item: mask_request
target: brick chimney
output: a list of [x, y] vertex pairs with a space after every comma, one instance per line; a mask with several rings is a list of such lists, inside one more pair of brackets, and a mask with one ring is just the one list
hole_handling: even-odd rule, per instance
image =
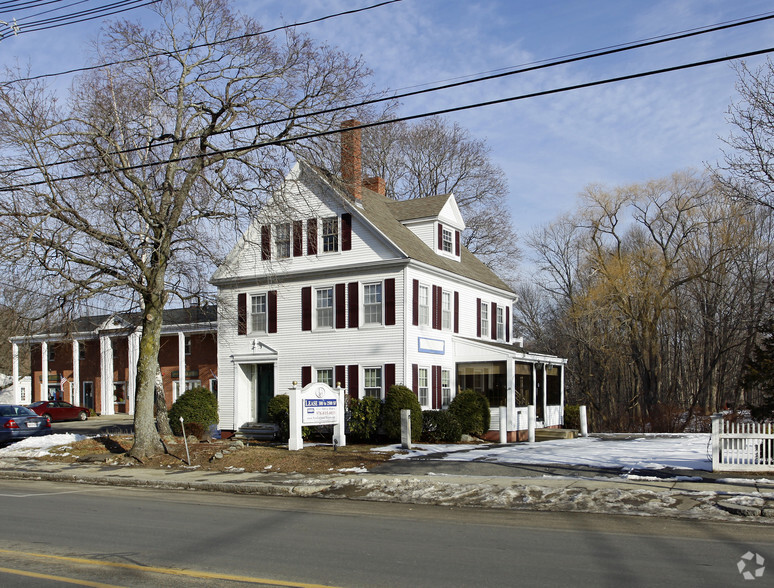
[[[352, 197], [357, 200], [362, 200], [361, 182], [362, 174], [361, 141], [361, 129], [356, 129], [347, 131], [341, 133], [341, 172], [342, 178], [347, 186]], [[341, 128], [345, 129], [360, 126], [362, 123], [356, 120], [349, 120], [342, 123]]]
[[385, 197], [386, 194], [386, 184], [384, 179], [380, 177], [371, 177], [363, 180], [362, 184], [365, 188], [378, 193]]

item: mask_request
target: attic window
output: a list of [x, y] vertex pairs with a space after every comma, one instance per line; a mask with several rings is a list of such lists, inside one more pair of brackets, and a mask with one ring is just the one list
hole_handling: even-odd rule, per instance
[[451, 230], [443, 228], [442, 233], [442, 251], [449, 253], [453, 253], [453, 235]]
[[330, 217], [322, 219], [322, 250], [324, 253], [331, 252], [338, 252], [338, 217]]

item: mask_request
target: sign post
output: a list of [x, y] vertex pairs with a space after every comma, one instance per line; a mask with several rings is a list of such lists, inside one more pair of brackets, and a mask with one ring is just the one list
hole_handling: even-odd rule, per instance
[[343, 388], [339, 387], [335, 389], [323, 383], [310, 383], [301, 390], [295, 381], [293, 387], [289, 389], [289, 433], [288, 450], [303, 450], [302, 427], [309, 426], [334, 425], [333, 438], [334, 446], [346, 446], [345, 427], [345, 393]]

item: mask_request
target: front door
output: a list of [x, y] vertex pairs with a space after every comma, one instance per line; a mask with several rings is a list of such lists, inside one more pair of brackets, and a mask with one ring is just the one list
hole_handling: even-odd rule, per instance
[[255, 408], [256, 412], [255, 417], [257, 422], [268, 422], [268, 403], [274, 394], [274, 364], [255, 364], [253, 373], [254, 377], [253, 381], [254, 391], [256, 402]]
[[92, 381], [84, 381], [82, 385], [83, 387], [83, 406], [90, 409], [94, 409], [94, 385]]

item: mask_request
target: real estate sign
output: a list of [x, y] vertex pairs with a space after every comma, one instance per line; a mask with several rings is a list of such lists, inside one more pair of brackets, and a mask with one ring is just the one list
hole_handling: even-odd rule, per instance
[[324, 383], [311, 383], [300, 390], [296, 384], [289, 391], [290, 400], [289, 404], [290, 434], [288, 446], [290, 450], [298, 450], [303, 448], [303, 442], [301, 434], [302, 427], [307, 426], [334, 425], [333, 443], [343, 447], [346, 443], [344, 431], [345, 394], [343, 388], [334, 389]]

